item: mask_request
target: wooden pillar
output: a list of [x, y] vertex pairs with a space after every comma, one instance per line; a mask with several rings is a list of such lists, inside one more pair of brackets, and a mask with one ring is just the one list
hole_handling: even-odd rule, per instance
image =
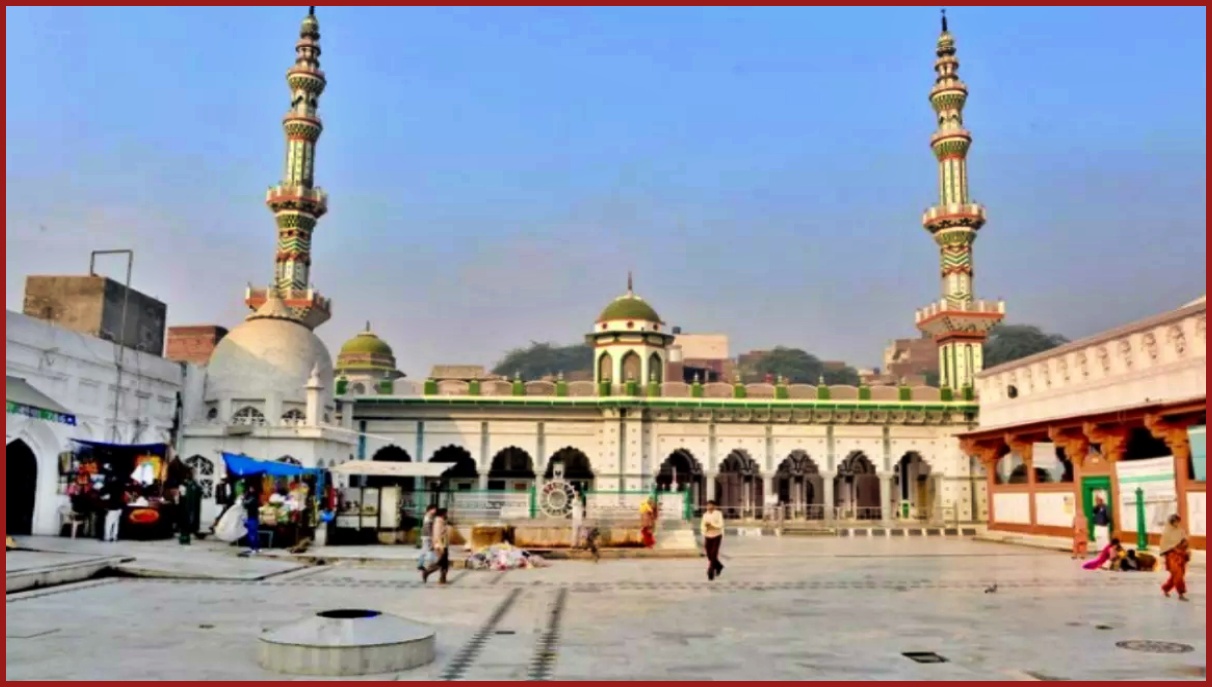
[[1112, 537], [1125, 537], [1122, 527], [1124, 517], [1128, 517], [1123, 512], [1116, 463], [1123, 459], [1126, 453], [1129, 430], [1122, 424], [1113, 424], [1109, 425], [1087, 422], [1083, 424], [1083, 433], [1091, 444], [1098, 444], [1101, 458], [1109, 464], [1110, 472], [1112, 511], [1114, 515]]
[[1165, 442], [1175, 459], [1176, 492], [1178, 501], [1178, 512], [1185, 524], [1188, 520], [1188, 501], [1187, 494], [1191, 456], [1191, 450], [1188, 429], [1191, 423], [1169, 421], [1157, 414], [1145, 414], [1144, 425], [1154, 437]]
[[1006, 445], [1010, 448], [1011, 452], [1016, 454], [1022, 459], [1027, 471], [1028, 479], [1027, 483], [1029, 504], [1029, 530], [1031, 534], [1036, 534], [1037, 522], [1037, 511], [1035, 494], [1036, 486], [1036, 479], [1033, 461], [1033, 442], [1008, 432], [1004, 438]]
[[[986, 495], [989, 514], [988, 524], [992, 525], [996, 519], [994, 503], [994, 488], [996, 484], [996, 477], [997, 461], [1001, 457], [1003, 445], [1001, 440], [985, 440], [961, 439], [961, 449], [965, 455], [975, 457], [984, 467], [986, 471], [987, 489]], [[978, 517], [975, 511], [972, 515], [974, 520]], [[972, 502], [976, 502], [975, 495]]]

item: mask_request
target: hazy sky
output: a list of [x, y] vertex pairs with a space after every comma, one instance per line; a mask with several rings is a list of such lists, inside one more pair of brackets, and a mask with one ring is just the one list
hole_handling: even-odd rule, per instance
[[[335, 318], [317, 331], [334, 350], [368, 320], [395, 348], [402, 371], [418, 378], [434, 363], [494, 363], [506, 349], [534, 340], [577, 341], [634, 269], [637, 288], [672, 326], [731, 335], [734, 353], [783, 343], [859, 365], [876, 365], [886, 339], [913, 334], [913, 310], [938, 296], [937, 251], [919, 216], [936, 199], [936, 165], [927, 144], [935, 122], [927, 100], [939, 22], [937, 10], [916, 8], [644, 9], [460, 9], [319, 7], [326, 90], [316, 176], [331, 198], [314, 240], [313, 281], [334, 303]], [[7, 8], [6, 10], [6, 138], [7, 306], [18, 310], [26, 274], [85, 272], [91, 249], [134, 247], [136, 288], [168, 301], [170, 324], [239, 323], [245, 283], [267, 284], [272, 274], [274, 226], [263, 192], [281, 176], [284, 145], [279, 121], [290, 103], [284, 77], [305, 8]], [[949, 13], [970, 98], [964, 117], [972, 133], [971, 188], [991, 217], [976, 245], [976, 293], [1006, 299], [1011, 319], [1077, 337], [1181, 304], [1204, 293], [1206, 281], [1206, 9], [1070, 8], [956, 9]]]

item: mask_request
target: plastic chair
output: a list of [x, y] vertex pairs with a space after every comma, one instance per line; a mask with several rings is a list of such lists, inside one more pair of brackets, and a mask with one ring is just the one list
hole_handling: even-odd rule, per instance
[[71, 530], [70, 539], [76, 539], [80, 528], [86, 524], [82, 516], [73, 510], [70, 504], [64, 504], [59, 508], [60, 520], [60, 532], [64, 526], [70, 526]]

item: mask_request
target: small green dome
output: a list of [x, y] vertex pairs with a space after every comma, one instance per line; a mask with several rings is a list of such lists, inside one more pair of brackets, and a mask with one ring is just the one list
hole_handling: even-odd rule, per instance
[[609, 303], [597, 318], [599, 322], [614, 320], [636, 320], [648, 322], [660, 323], [661, 319], [653, 307], [642, 299], [630, 292]]
[[393, 352], [390, 346], [371, 331], [368, 324], [368, 328], [342, 345], [338, 357], [358, 355], [373, 355], [393, 357]]

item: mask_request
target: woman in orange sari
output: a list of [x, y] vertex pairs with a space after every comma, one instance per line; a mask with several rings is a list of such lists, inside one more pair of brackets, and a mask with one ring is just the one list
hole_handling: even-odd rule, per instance
[[1185, 574], [1190, 558], [1189, 545], [1186, 532], [1181, 525], [1181, 517], [1176, 514], [1171, 516], [1161, 538], [1159, 550], [1169, 576], [1162, 588], [1164, 595], [1169, 598], [1172, 592], [1177, 592], [1179, 601], [1188, 601], [1186, 595]]
[[640, 507], [642, 543], [645, 548], [652, 548], [655, 544], [654, 530], [656, 519], [656, 510], [652, 498], [645, 498]]
[[1072, 559], [1077, 560], [1084, 559], [1088, 554], [1089, 528], [1087, 519], [1084, 513], [1079, 509], [1074, 516], [1073, 526]]

